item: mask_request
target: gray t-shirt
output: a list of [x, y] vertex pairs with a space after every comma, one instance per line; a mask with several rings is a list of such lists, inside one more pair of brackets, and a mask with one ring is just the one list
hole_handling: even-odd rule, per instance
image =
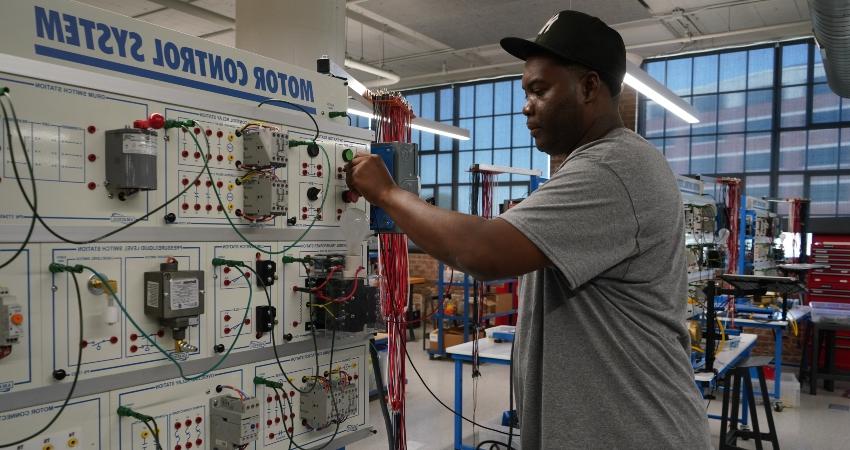
[[695, 384], [689, 359], [690, 344], [685, 322], [687, 284], [682, 202], [676, 180], [662, 154], [634, 132], [622, 128], [613, 130], [603, 138], [576, 149], [546, 184], [518, 205], [500, 216], [519, 230], [547, 256], [554, 265], [523, 276], [515, 356], [516, 395], [523, 449], [644, 449], [711, 449], [707, 418]]

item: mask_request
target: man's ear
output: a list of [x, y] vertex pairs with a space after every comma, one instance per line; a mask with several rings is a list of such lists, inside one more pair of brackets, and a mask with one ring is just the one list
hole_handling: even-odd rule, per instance
[[584, 75], [580, 81], [581, 93], [585, 104], [586, 103], [592, 103], [601, 95], [604, 88], [601, 78], [597, 72], [593, 70], [589, 70]]

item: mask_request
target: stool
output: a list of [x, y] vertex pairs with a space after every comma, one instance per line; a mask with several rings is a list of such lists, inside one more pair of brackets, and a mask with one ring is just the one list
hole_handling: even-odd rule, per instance
[[[816, 395], [817, 391], [817, 383], [818, 379], [823, 379], [825, 388], [829, 391], [833, 391], [834, 387], [834, 380], [850, 380], [850, 373], [844, 372], [836, 371], [835, 366], [836, 331], [850, 331], [850, 326], [843, 324], [839, 324], [828, 322], [816, 322], [812, 321], [812, 347], [811, 358], [808, 365], [810, 389], [810, 395]], [[821, 339], [825, 344], [825, 370], [819, 369], [819, 360]]]
[[[753, 439], [757, 450], [763, 450], [762, 441], [770, 441], [774, 450], [779, 450], [778, 438], [772, 415], [771, 406], [767, 390], [763, 367], [771, 362], [771, 357], [750, 357], [740, 363], [725, 376], [724, 383], [719, 450], [737, 450], [742, 448], [736, 445], [738, 439]], [[759, 386], [763, 402], [764, 412], [767, 418], [768, 428], [768, 433], [761, 433], [751, 376], [751, 368], [756, 370], [759, 380]], [[741, 386], [743, 382], [745, 388], [750, 412], [753, 431], [742, 430], [738, 428], [741, 397]], [[731, 412], [729, 402], [730, 392], [732, 396]], [[747, 411], [743, 411], [742, 417]]]

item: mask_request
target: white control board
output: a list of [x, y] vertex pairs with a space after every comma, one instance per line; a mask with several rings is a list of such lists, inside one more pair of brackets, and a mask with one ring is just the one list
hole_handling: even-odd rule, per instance
[[[16, 116], [0, 121], [0, 262], [0, 273], [0, 367], [0, 446], [37, 432], [57, 414], [76, 379], [75, 392], [54, 424], [12, 449], [157, 449], [211, 449], [210, 398], [225, 395], [260, 399], [259, 422], [246, 434], [257, 438], [248, 448], [281, 449], [334, 442], [327, 448], [339, 448], [370, 435], [367, 373], [369, 331], [336, 333], [311, 324], [310, 294], [292, 290], [308, 277], [302, 264], [283, 261], [333, 253], [368, 268], [364, 248], [348, 249], [340, 218], [349, 207], [369, 214], [366, 201], [346, 202], [343, 154], [367, 150], [372, 132], [349, 126], [347, 117], [329, 119], [330, 113], [347, 110], [347, 87], [341, 80], [73, 2], [61, 0], [25, 0], [9, 3], [0, 17], [0, 91], [9, 90], [3, 106], [14, 105]], [[339, 425], [312, 430], [301, 423], [297, 389], [322, 389], [321, 379], [341, 373], [348, 377]], [[270, 164], [255, 164], [258, 150], [245, 143], [245, 130], [263, 130], [279, 138]], [[287, 401], [278, 402], [272, 390], [254, 378], [282, 384]], [[28, 238], [34, 208], [41, 220]], [[269, 267], [262, 282], [255, 271]], [[251, 214], [246, 207], [268, 212]]]

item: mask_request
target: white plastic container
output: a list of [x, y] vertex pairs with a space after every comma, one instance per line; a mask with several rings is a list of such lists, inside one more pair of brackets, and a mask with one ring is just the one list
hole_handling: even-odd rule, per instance
[[810, 302], [813, 323], [830, 323], [850, 326], [850, 303], [822, 302]]

